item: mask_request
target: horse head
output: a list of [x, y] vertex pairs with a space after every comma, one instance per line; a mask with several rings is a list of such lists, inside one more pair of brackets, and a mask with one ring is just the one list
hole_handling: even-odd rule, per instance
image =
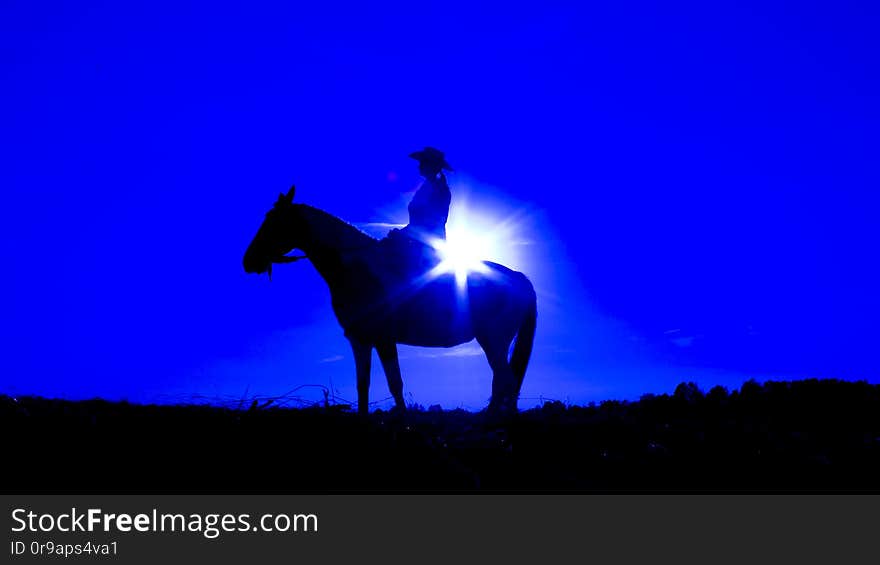
[[273, 206], [266, 214], [265, 218], [257, 233], [247, 248], [243, 260], [243, 266], [246, 273], [262, 274], [268, 272], [271, 277], [272, 263], [289, 263], [306, 257], [290, 257], [285, 254], [296, 248], [301, 248], [303, 237], [302, 231], [304, 226], [298, 221], [297, 206], [292, 203], [295, 192], [295, 187], [291, 187], [287, 194], [280, 194]]

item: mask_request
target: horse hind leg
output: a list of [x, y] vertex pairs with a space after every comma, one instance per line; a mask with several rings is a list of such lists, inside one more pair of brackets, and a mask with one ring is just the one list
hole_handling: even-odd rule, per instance
[[400, 370], [397, 346], [394, 342], [388, 343], [377, 344], [376, 349], [385, 373], [389, 389], [395, 401], [395, 407], [400, 410], [405, 410], [405, 403], [403, 393], [403, 383]]
[[493, 373], [492, 388], [492, 393], [489, 405], [489, 410], [516, 410], [518, 393], [518, 381], [508, 361], [508, 350], [513, 337], [494, 335], [496, 336], [477, 336], [477, 340], [483, 349]]

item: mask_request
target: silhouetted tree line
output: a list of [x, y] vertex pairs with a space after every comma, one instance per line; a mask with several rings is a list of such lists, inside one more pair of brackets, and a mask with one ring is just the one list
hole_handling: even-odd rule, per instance
[[732, 392], [718, 385], [705, 392], [692, 382], [679, 384], [672, 394], [647, 394], [634, 402], [610, 400], [588, 406], [571, 406], [551, 401], [504, 422], [461, 410], [414, 410], [403, 416], [379, 410], [367, 417], [331, 408], [238, 410], [204, 406], [149, 406], [99, 400], [71, 401], [0, 396], [0, 424], [7, 442], [3, 466], [8, 490], [157, 491], [278, 492], [408, 490], [651, 490], [880, 490], [880, 385], [832, 380], [807, 380], [791, 382], [747, 382]]

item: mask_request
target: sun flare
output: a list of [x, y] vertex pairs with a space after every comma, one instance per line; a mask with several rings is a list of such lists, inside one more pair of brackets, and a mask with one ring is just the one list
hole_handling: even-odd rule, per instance
[[447, 240], [437, 240], [431, 243], [443, 259], [437, 267], [438, 274], [451, 272], [455, 274], [456, 280], [462, 285], [466, 280], [469, 272], [484, 272], [488, 270], [483, 262], [494, 255], [495, 245], [491, 238], [468, 229], [462, 225], [457, 229], [450, 229], [447, 233]]
[[449, 222], [445, 241], [439, 239], [431, 242], [432, 246], [437, 250], [443, 261], [433, 270], [435, 275], [454, 273], [457, 283], [461, 286], [465, 286], [469, 273], [488, 273], [489, 270], [483, 261], [498, 261], [505, 250], [506, 232], [500, 224], [475, 216], [462, 207], [456, 210], [456, 219]]

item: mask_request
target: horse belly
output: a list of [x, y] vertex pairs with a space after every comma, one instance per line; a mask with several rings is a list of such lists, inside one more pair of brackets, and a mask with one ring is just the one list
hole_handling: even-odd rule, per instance
[[454, 286], [442, 284], [434, 285], [429, 284], [425, 289], [396, 306], [391, 316], [394, 339], [397, 343], [417, 346], [434, 347], [450, 347], [468, 342], [474, 338], [470, 313], [465, 302], [460, 300]]
[[466, 327], [452, 328], [443, 327], [429, 328], [400, 324], [395, 328], [394, 339], [396, 343], [414, 346], [429, 347], [451, 347], [467, 343], [474, 338], [473, 331]]

